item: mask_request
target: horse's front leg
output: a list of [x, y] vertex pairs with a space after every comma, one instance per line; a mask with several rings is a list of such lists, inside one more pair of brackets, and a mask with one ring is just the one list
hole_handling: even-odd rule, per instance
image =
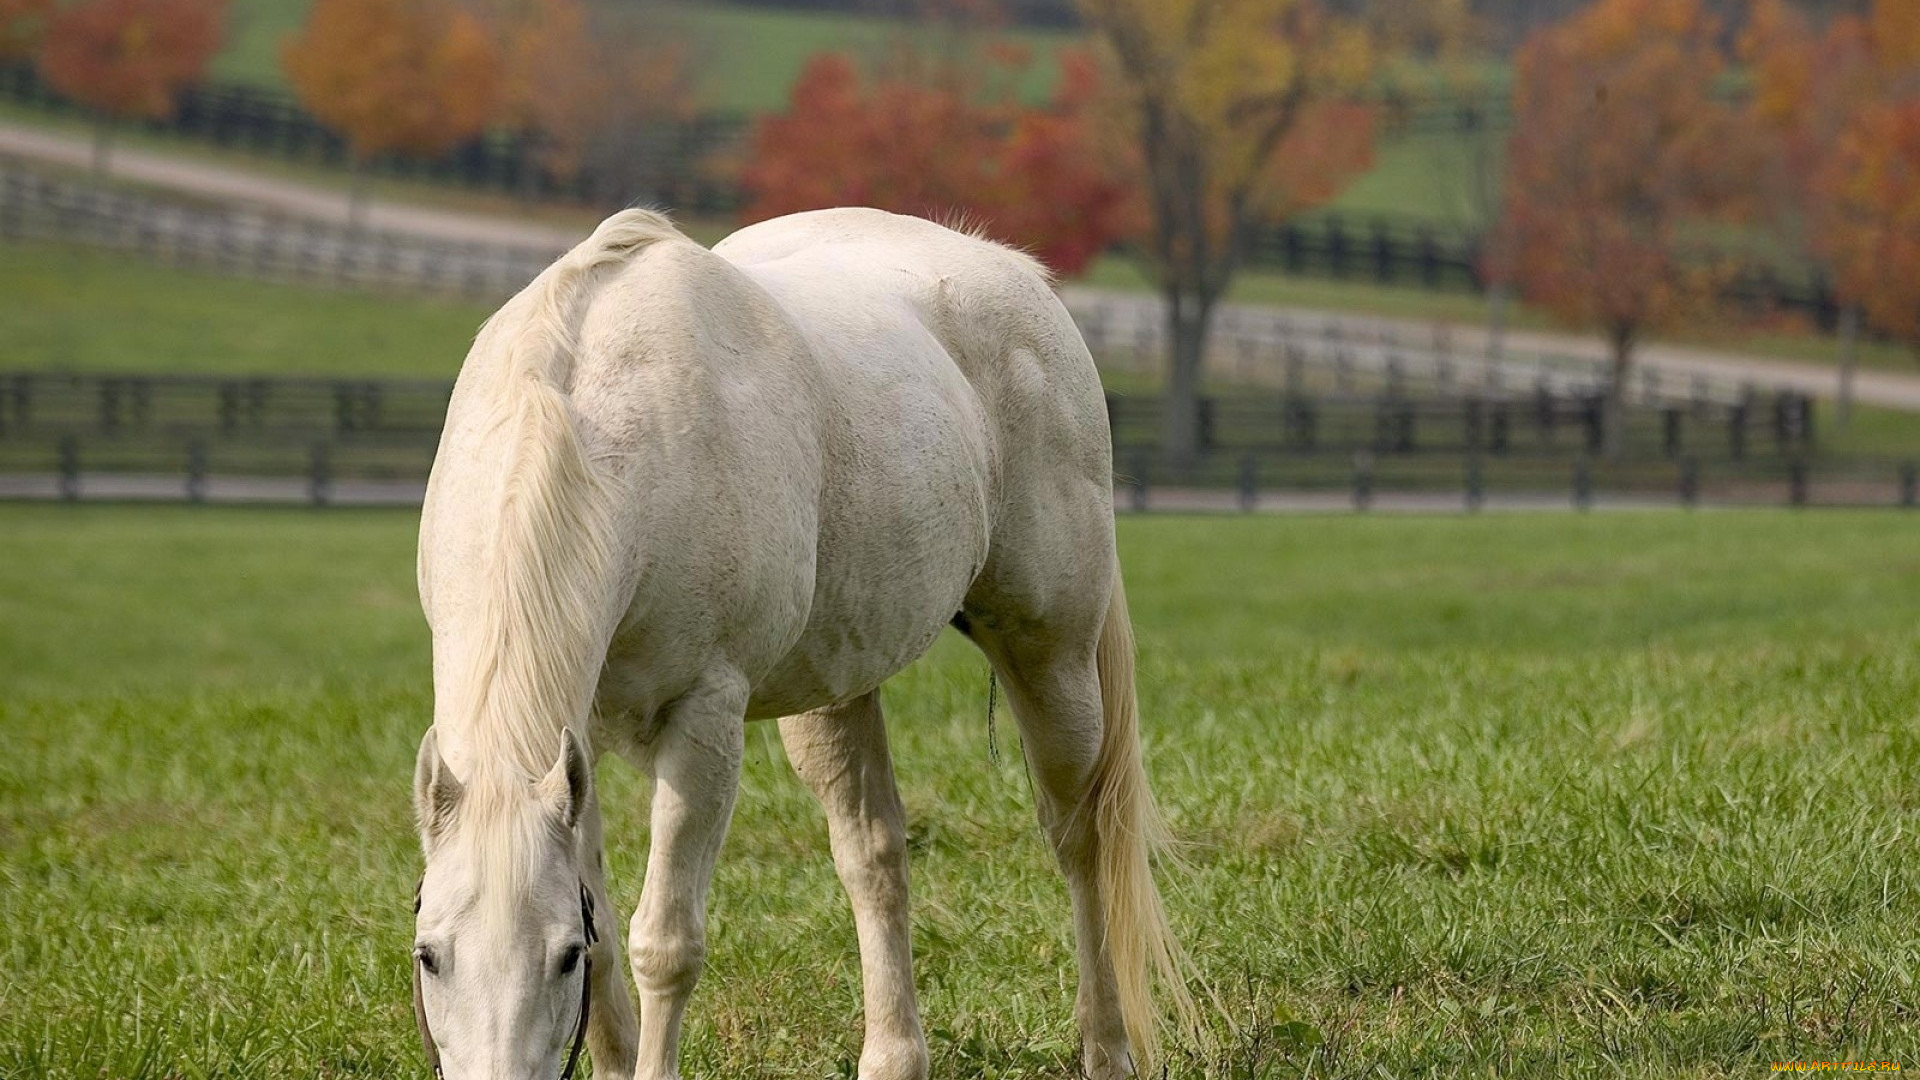
[[861, 955], [866, 1032], [859, 1063], [859, 1080], [926, 1080], [929, 1068], [928, 1051], [916, 1005], [912, 973], [908, 896], [908, 867], [904, 812], [898, 795], [877, 690], [848, 703], [781, 720], [781, 735], [793, 766], [826, 809], [834, 861], [853, 908]]
[[636, 1080], [676, 1079], [679, 1039], [686, 1007], [703, 965], [706, 900], [713, 871], [735, 800], [743, 751], [746, 692], [744, 680], [725, 679], [702, 688], [671, 705], [650, 750], [654, 790], [651, 814], [651, 845], [642, 896], [631, 924], [629, 955], [640, 998], [640, 1033]]
[[638, 1024], [619, 958], [620, 935], [616, 931], [616, 910], [608, 895], [604, 873], [602, 824], [597, 793], [590, 798], [582, 820], [582, 876], [594, 898], [597, 941], [592, 947], [592, 1007], [586, 1037], [595, 1077], [601, 1080], [629, 1080], [633, 1076], [637, 1050]]

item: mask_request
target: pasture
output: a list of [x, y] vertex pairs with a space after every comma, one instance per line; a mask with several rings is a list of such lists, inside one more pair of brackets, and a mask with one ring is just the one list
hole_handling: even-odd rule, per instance
[[[1150, 767], [1185, 860], [1162, 873], [1177, 925], [1226, 1009], [1203, 1049], [1171, 1062], [1177, 1077], [1492, 1075], [1745, 1076], [1780, 1060], [1920, 1057], [1920, 998], [1913, 957], [1920, 889], [1914, 774], [1920, 763], [1920, 549], [1906, 515], [1744, 513], [1123, 519], [1120, 538], [1138, 630]], [[407, 1005], [408, 893], [418, 865], [406, 800], [413, 750], [429, 716], [424, 626], [412, 598], [413, 514], [0, 506], [0, 1077], [396, 1077], [424, 1075]], [[984, 661], [952, 634], [886, 694], [912, 838], [918, 977], [937, 1077], [1069, 1076], [1075, 1052], [1066, 897], [1041, 842], [1009, 716], [990, 758]], [[859, 1034], [854, 931], [826, 853], [824, 821], [764, 725], [751, 731], [742, 798], [715, 886], [710, 965], [689, 1021], [688, 1077], [850, 1077]], [[633, 773], [612, 761], [601, 770], [614, 892], [631, 904], [645, 848]]]

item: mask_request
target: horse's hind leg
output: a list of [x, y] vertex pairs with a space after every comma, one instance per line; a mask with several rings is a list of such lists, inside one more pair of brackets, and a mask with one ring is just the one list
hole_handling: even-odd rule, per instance
[[1100, 840], [1087, 814], [1079, 812], [1087, 800], [1103, 738], [1103, 706], [1094, 648], [1099, 627], [1053, 628], [1028, 624], [1016, 630], [996, 631], [983, 618], [969, 632], [992, 663], [1015, 714], [1035, 785], [1038, 815], [1048, 835], [1069, 891], [1074, 917], [1079, 977], [1075, 1011], [1082, 1038], [1083, 1075], [1098, 1080], [1112, 1080], [1133, 1074], [1133, 1064], [1108, 941], [1108, 919], [1097, 879]]
[[917, 1009], [911, 969], [906, 841], [903, 810], [897, 792], [877, 690], [851, 702], [781, 720], [780, 730], [789, 758], [827, 812], [833, 859], [853, 908], [861, 954], [865, 1034], [859, 1065], [859, 1080], [924, 1080], [929, 1070], [928, 1053]]

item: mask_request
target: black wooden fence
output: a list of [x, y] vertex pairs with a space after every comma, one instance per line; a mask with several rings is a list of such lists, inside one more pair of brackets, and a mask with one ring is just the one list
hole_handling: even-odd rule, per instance
[[[1371, 396], [1255, 394], [1202, 400], [1202, 456], [1177, 468], [1163, 461], [1157, 443], [1161, 403], [1157, 397], [1109, 395], [1116, 468], [1132, 502], [1144, 505], [1162, 487], [1249, 507], [1276, 493], [1327, 493], [1365, 508], [1377, 496], [1409, 493], [1466, 499], [1469, 507], [1504, 496], [1592, 499], [1599, 495], [1678, 498], [1684, 501], [1819, 501], [1821, 490], [1845, 501], [1912, 502], [1912, 465], [1830, 460], [1818, 451], [1808, 399], [1788, 393], [1736, 403], [1631, 410], [1619, 457], [1601, 455], [1601, 404], [1596, 398], [1535, 395], [1402, 398], [1384, 393]], [[17, 373], [0, 373], [0, 492], [44, 488], [72, 498], [87, 493], [91, 478], [172, 478], [174, 497], [203, 498], [218, 477], [282, 481], [295, 497], [327, 502], [341, 483], [397, 484], [415, 493], [430, 467], [452, 387], [447, 381]]]

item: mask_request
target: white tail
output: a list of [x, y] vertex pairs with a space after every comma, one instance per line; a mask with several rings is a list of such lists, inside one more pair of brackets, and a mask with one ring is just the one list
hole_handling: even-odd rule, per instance
[[1105, 728], [1086, 802], [1098, 838], [1096, 878], [1107, 921], [1106, 948], [1114, 969], [1120, 1008], [1137, 1066], [1144, 1072], [1159, 1056], [1159, 1017], [1153, 983], [1160, 982], [1182, 1026], [1196, 1030], [1198, 1013], [1186, 981], [1188, 960], [1172, 933], [1152, 873], [1153, 854], [1170, 839], [1149, 787], [1141, 751], [1135, 681], [1135, 646], [1122, 582], [1116, 565], [1113, 589], [1096, 653]]

